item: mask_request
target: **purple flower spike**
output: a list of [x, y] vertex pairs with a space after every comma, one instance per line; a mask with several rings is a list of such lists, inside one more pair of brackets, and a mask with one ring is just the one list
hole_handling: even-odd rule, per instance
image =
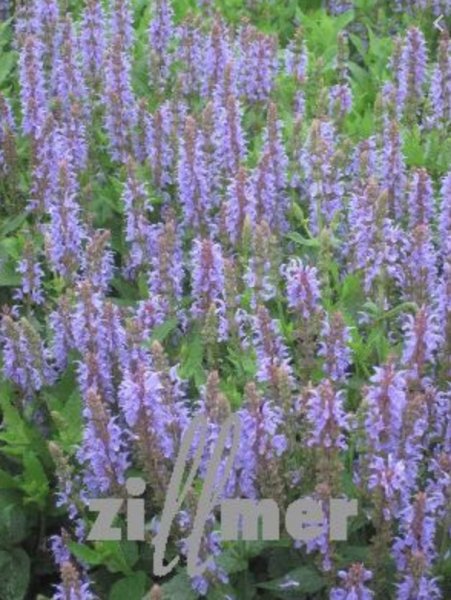
[[428, 122], [433, 126], [438, 127], [443, 125], [451, 119], [451, 44], [448, 31], [444, 29], [439, 43], [438, 54], [438, 61], [432, 73], [430, 89], [430, 99], [432, 111], [432, 115]]
[[334, 313], [331, 318], [325, 316], [323, 323], [321, 334], [321, 340], [318, 355], [324, 357], [324, 363], [323, 370], [330, 379], [335, 382], [343, 382], [346, 378], [346, 373], [351, 363], [351, 351], [349, 347], [349, 343], [351, 339], [350, 332], [343, 319], [342, 313]]
[[309, 203], [310, 228], [317, 234], [326, 224], [330, 224], [336, 213], [342, 209], [343, 187], [341, 169], [337, 166], [336, 153], [336, 136], [333, 124], [326, 120], [314, 120], [304, 147], [301, 153], [300, 165], [305, 177], [305, 190]]
[[233, 244], [241, 241], [245, 222], [248, 227], [252, 227], [255, 222], [255, 200], [246, 171], [244, 167], [240, 167], [235, 177], [232, 181], [228, 188], [227, 193], [226, 222], [229, 237]]
[[405, 372], [397, 371], [393, 363], [389, 363], [380, 367], [375, 367], [375, 372], [370, 381], [372, 385], [367, 389], [365, 397], [366, 410], [365, 431], [367, 437], [373, 450], [377, 452], [390, 453], [396, 456], [398, 452], [403, 424], [404, 413], [407, 401], [406, 394], [406, 381]]
[[222, 299], [224, 292], [224, 261], [221, 246], [209, 239], [194, 239], [191, 255], [192, 281], [192, 296], [194, 300], [191, 310], [194, 318], [204, 318], [212, 305], [216, 305], [218, 301]]
[[246, 25], [242, 27], [239, 36], [239, 50], [240, 54], [239, 63], [239, 76], [244, 96], [251, 102], [263, 101], [267, 100], [274, 84], [274, 80], [277, 70], [277, 47], [276, 38], [260, 32], [252, 25]]
[[197, 229], [206, 226], [209, 221], [209, 214], [211, 207], [215, 204], [212, 186], [212, 179], [209, 175], [204, 148], [204, 139], [192, 117], [187, 117], [184, 135], [181, 145], [178, 168], [178, 189], [180, 200], [184, 210], [184, 219], [186, 224]]
[[317, 270], [315, 267], [304, 266], [300, 259], [292, 259], [289, 263], [281, 268], [281, 272], [286, 281], [286, 286], [288, 307], [299, 315], [300, 318], [307, 320], [320, 312], [320, 291]]
[[427, 56], [426, 44], [423, 33], [416, 27], [410, 27], [407, 33], [402, 50], [400, 61], [399, 81], [398, 96], [397, 100], [399, 104], [404, 110], [410, 108], [416, 111], [423, 99], [424, 91], [424, 86], [426, 78]]
[[159, 88], [165, 87], [164, 86], [169, 74], [169, 69], [172, 63], [173, 57], [169, 50], [171, 42], [175, 34], [175, 29], [173, 21], [173, 9], [170, 1], [166, 0], [157, 0], [152, 18], [149, 25], [150, 66], [154, 85]]
[[434, 200], [431, 179], [425, 169], [418, 169], [414, 174], [410, 186], [410, 191], [407, 204], [409, 211], [409, 224], [412, 229], [417, 225], [422, 224], [430, 224], [434, 210]]
[[106, 41], [105, 40], [105, 17], [101, 0], [87, 0], [86, 4], [82, 17], [82, 24], [79, 36], [79, 42], [83, 63], [83, 71], [87, 80], [91, 84], [100, 81], [103, 71], [104, 65]]
[[105, 68], [104, 100], [105, 108], [105, 127], [110, 141], [110, 153], [113, 160], [126, 162], [133, 146], [132, 136], [137, 119], [137, 107], [131, 84], [131, 68], [129, 56], [122, 45], [123, 41], [120, 36], [115, 36], [112, 41], [107, 53]]
[[45, 120], [47, 108], [47, 94], [45, 86], [43, 67], [43, 55], [44, 49], [42, 43], [36, 36], [28, 35], [25, 40], [19, 59], [19, 74], [21, 94], [21, 103], [23, 118], [22, 124], [23, 134], [37, 138], [40, 134]]
[[437, 555], [435, 547], [435, 540], [436, 520], [435, 515], [437, 504], [437, 500], [420, 491], [401, 513], [401, 529], [400, 536], [394, 541], [393, 552], [399, 573], [402, 578], [402, 582], [398, 586], [397, 600], [408, 600], [412, 598], [425, 600], [430, 599], [438, 599], [442, 597], [436, 582], [430, 575], [430, 568]]
[[332, 588], [329, 598], [332, 600], [370, 600], [374, 597], [374, 593], [367, 587], [366, 582], [372, 578], [372, 574], [370, 570], [365, 569], [363, 564], [355, 563], [346, 571], [339, 571], [338, 576], [341, 580], [340, 587], [336, 587]]
[[330, 380], [327, 379], [318, 386], [310, 391], [307, 403], [307, 417], [310, 428], [310, 434], [307, 440], [307, 445], [310, 447], [320, 448], [328, 450], [333, 449], [345, 449], [347, 446], [344, 434], [349, 428], [348, 418], [344, 410], [344, 392], [340, 391], [336, 392]]
[[443, 255], [451, 255], [451, 179], [451, 172], [450, 170], [443, 179], [441, 189], [441, 199], [439, 221], [440, 245], [443, 250]]
[[440, 329], [436, 314], [432, 313], [426, 306], [420, 308], [415, 316], [407, 315], [405, 321], [403, 330], [405, 340], [402, 358], [403, 362], [409, 370], [409, 375], [413, 378], [421, 378], [423, 375], [428, 363], [433, 363], [435, 354], [442, 340]]

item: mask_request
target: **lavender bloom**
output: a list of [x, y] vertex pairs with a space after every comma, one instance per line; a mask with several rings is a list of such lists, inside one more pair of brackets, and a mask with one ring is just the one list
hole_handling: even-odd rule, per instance
[[[199, 561], [203, 562], [209, 557], [205, 571], [202, 575], [191, 578], [191, 585], [194, 591], [200, 596], [207, 596], [209, 590], [229, 581], [227, 573], [215, 562], [215, 558], [221, 554], [222, 549], [220, 532], [213, 529], [215, 522], [214, 515], [210, 515], [207, 521], [204, 534], [201, 540], [199, 552]], [[181, 531], [187, 535], [192, 530], [193, 522], [194, 509], [181, 511], [178, 516], [178, 521]], [[187, 538], [183, 538], [179, 543], [180, 551], [186, 555], [188, 551]]]
[[427, 56], [426, 43], [422, 33], [417, 27], [410, 27], [407, 33], [402, 50], [400, 61], [399, 84], [397, 102], [405, 110], [409, 108], [416, 112], [423, 98], [423, 90], [426, 78]]
[[119, 391], [119, 403], [138, 453], [139, 460], [149, 479], [158, 504], [163, 504], [170, 478], [170, 465], [169, 460], [175, 460], [180, 434], [186, 424], [186, 411], [181, 403], [177, 398], [176, 380], [166, 381], [167, 374], [155, 371], [144, 362], [137, 360], [135, 364], [124, 370], [124, 374]]
[[257, 381], [270, 382], [277, 390], [279, 378], [281, 368], [291, 377], [292, 372], [289, 353], [287, 348], [280, 333], [278, 322], [271, 318], [270, 314], [267, 308], [263, 306], [257, 306], [256, 315], [250, 318], [252, 327], [252, 339], [257, 357]]
[[381, 191], [375, 180], [370, 179], [369, 183], [360, 191], [351, 196], [349, 215], [350, 231], [348, 253], [351, 257], [350, 269], [362, 269], [364, 273], [364, 283], [365, 291], [369, 292], [377, 279], [381, 277], [395, 279], [400, 277], [399, 261], [401, 252], [400, 243], [403, 235], [391, 219], [387, 217], [387, 204], [388, 198], [386, 193]]
[[109, 17], [109, 33], [112, 39], [117, 40], [122, 52], [127, 53], [132, 48], [134, 41], [133, 16], [130, 0], [113, 0]]
[[67, 144], [63, 144], [63, 138], [52, 115], [48, 115], [39, 137], [39, 143], [35, 146], [30, 197], [27, 208], [30, 212], [32, 211], [41, 212], [48, 211], [52, 200], [52, 194], [58, 183], [58, 171], [55, 166], [61, 158], [61, 154], [68, 151]]
[[285, 435], [281, 433], [283, 422], [283, 414], [280, 408], [273, 406], [270, 401], [263, 400], [258, 393], [254, 384], [249, 384], [246, 388], [247, 401], [245, 405], [239, 412], [242, 430], [240, 441], [240, 447], [235, 468], [237, 472], [237, 481], [240, 492], [244, 497], [257, 498], [262, 481], [267, 474], [268, 464], [272, 460], [282, 455], [287, 450], [287, 441]]
[[215, 111], [214, 140], [214, 160], [215, 164], [226, 176], [233, 177], [236, 175], [240, 164], [245, 159], [246, 153], [246, 147], [244, 134], [241, 122], [242, 116], [242, 110], [237, 99], [233, 95], [229, 95], [226, 100], [224, 106], [217, 107]]
[[18, 262], [17, 270], [22, 276], [21, 288], [17, 289], [15, 293], [15, 298], [23, 301], [25, 300], [33, 303], [39, 305], [44, 302], [44, 297], [42, 287], [42, 279], [44, 275], [41, 265], [36, 255], [36, 252], [31, 242], [27, 240], [24, 247], [23, 258]]
[[85, 169], [88, 162], [88, 146], [85, 122], [88, 117], [86, 115], [87, 109], [82, 103], [75, 99], [72, 102], [64, 121], [60, 125], [61, 134], [65, 141], [67, 152], [74, 169], [77, 173]]
[[105, 38], [105, 17], [101, 0], [86, 0], [86, 5], [83, 12], [81, 26], [79, 36], [79, 43], [83, 64], [82, 63], [83, 71], [89, 83], [100, 82], [104, 65], [104, 60], [106, 43]]
[[227, 192], [226, 220], [227, 230], [231, 241], [234, 244], [241, 241], [243, 233], [244, 226], [251, 227], [255, 222], [255, 200], [249, 180], [246, 171], [244, 167], [240, 167], [235, 177], [228, 187]]
[[70, 560], [71, 555], [63, 537], [65, 532], [62, 530], [63, 536], [58, 535], [54, 535], [49, 538], [50, 546], [52, 554], [57, 565], [61, 566], [64, 563]]
[[104, 315], [105, 303], [102, 293], [94, 291], [92, 284], [88, 281], [81, 281], [77, 287], [77, 301], [71, 318], [73, 340], [75, 344], [75, 348], [81, 353], [82, 359], [78, 366], [78, 379], [82, 395], [86, 395], [91, 387], [95, 387], [108, 400], [112, 399], [113, 394], [112, 377], [113, 362], [111, 358], [111, 351], [109, 342], [108, 325]]
[[367, 587], [366, 582], [372, 578], [372, 574], [370, 570], [365, 569], [363, 564], [356, 563], [350, 566], [349, 571], [339, 571], [338, 576], [342, 581], [339, 587], [332, 588], [329, 598], [332, 600], [370, 600], [374, 597], [374, 593]]
[[439, 282], [437, 304], [437, 318], [443, 332], [442, 343], [440, 348], [445, 364], [445, 373], [451, 377], [451, 253], [448, 253], [443, 266], [443, 272]]
[[394, 119], [386, 119], [381, 143], [383, 148], [381, 160], [380, 173], [384, 186], [388, 193], [388, 200], [389, 216], [395, 217], [401, 219], [405, 211], [405, 191], [406, 183], [405, 170], [406, 170], [404, 157], [402, 153], [402, 142], [400, 134], [398, 122]]
[[178, 37], [180, 41], [177, 54], [177, 58], [182, 64], [182, 70], [180, 76], [182, 91], [184, 95], [196, 94], [200, 90], [203, 77], [203, 62], [205, 38], [200, 29], [192, 19], [186, 19], [182, 25], [178, 27]]
[[132, 149], [132, 135], [137, 119], [137, 107], [131, 84], [131, 67], [129, 57], [122, 45], [122, 40], [120, 36], [115, 36], [107, 53], [105, 65], [104, 99], [105, 109], [105, 126], [109, 139], [111, 156], [113, 160], [125, 162]]
[[254, 310], [259, 303], [265, 302], [276, 296], [277, 290], [277, 284], [279, 280], [279, 257], [277, 249], [277, 238], [271, 230], [267, 222], [263, 221], [256, 224], [252, 231], [251, 254], [243, 279], [251, 292], [251, 305]]
[[342, 207], [343, 188], [342, 179], [342, 174], [337, 164], [335, 141], [336, 137], [333, 125], [328, 120], [313, 120], [307, 140], [301, 155], [301, 164], [305, 177], [305, 190], [309, 203], [310, 228], [316, 233], [321, 230], [324, 224], [330, 224], [336, 214]]
[[127, 275], [130, 276], [138, 269], [147, 265], [149, 258], [148, 248], [150, 237], [150, 224], [148, 216], [152, 209], [148, 194], [144, 186], [138, 179], [135, 166], [131, 158], [127, 164], [127, 177], [122, 194], [122, 201], [124, 205], [125, 223], [125, 241], [130, 245], [130, 251], [125, 270]]
[[379, 503], [382, 510], [382, 517], [388, 523], [394, 516], [398, 514], [400, 509], [406, 503], [406, 467], [404, 461], [400, 460], [396, 460], [392, 454], [388, 454], [386, 458], [374, 455], [369, 464], [369, 470], [368, 489], [373, 492]]
[[423, 305], [418, 311], [415, 317], [411, 315], [406, 315], [403, 331], [405, 340], [402, 358], [403, 363], [409, 368], [409, 375], [413, 378], [421, 378], [428, 363], [432, 363], [436, 352], [442, 338], [440, 332], [436, 315]]
[[6, 175], [14, 165], [16, 159], [15, 138], [16, 127], [9, 100], [0, 93], [0, 172], [2, 175]]
[[[75, 524], [76, 534], [79, 540], [84, 536], [84, 523], [81, 516], [87, 502], [85, 491], [81, 487], [81, 478], [60, 447], [55, 442], [50, 441], [48, 445], [49, 451], [56, 468], [57, 486], [56, 498], [55, 503], [57, 507], [64, 507], [67, 511], [70, 518]], [[62, 530], [62, 537], [58, 536], [52, 536], [50, 540], [55, 562], [60, 565], [64, 561], [69, 559], [70, 554], [64, 540], [66, 536], [64, 530]]]
[[44, 345], [38, 333], [26, 318], [22, 318], [17, 322], [8, 314], [4, 314], [1, 319], [0, 330], [0, 340], [3, 350], [3, 376], [12, 381], [28, 396], [32, 396], [34, 391], [40, 390], [43, 386], [53, 384], [56, 375], [50, 365], [50, 358], [48, 350]]
[[380, 367], [375, 367], [374, 375], [370, 378], [371, 386], [366, 390], [365, 399], [366, 410], [365, 433], [369, 441], [372, 450], [378, 453], [390, 453], [396, 456], [398, 452], [400, 443], [405, 409], [407, 404], [406, 389], [407, 384], [404, 371], [397, 371], [393, 363], [389, 363]]
[[70, 278], [78, 267], [78, 260], [81, 254], [81, 244], [86, 235], [80, 216], [80, 207], [76, 199], [76, 184], [67, 159], [61, 158], [58, 167], [58, 180], [56, 188], [53, 192], [49, 207], [50, 223], [45, 226], [46, 247], [51, 265], [55, 272], [64, 277]]
[[62, 295], [58, 300], [58, 304], [56, 308], [49, 316], [49, 324], [52, 335], [51, 349], [51, 353], [57, 372], [64, 370], [67, 365], [68, 352], [75, 347], [72, 333], [71, 314], [71, 307], [67, 295]]
[[351, 363], [351, 351], [349, 347], [349, 343], [351, 339], [349, 327], [347, 327], [341, 313], [334, 313], [331, 319], [326, 315], [324, 318], [321, 333], [321, 340], [318, 355], [324, 358], [323, 372], [334, 382], [343, 382], [346, 378], [346, 373]]
[[[430, 469], [432, 476], [429, 480], [426, 491], [428, 497], [433, 498], [437, 502], [436, 507], [436, 516], [439, 518], [445, 518], [450, 515], [451, 511], [451, 456], [448, 449], [444, 448], [444, 450], [430, 461]], [[451, 440], [448, 434], [447, 440]]]
[[46, 51], [50, 53], [52, 52], [53, 36], [60, 14], [59, 5], [57, 0], [41, 0], [30, 5], [30, 13], [27, 15], [28, 21], [27, 25], [30, 33], [38, 35], [42, 42], [47, 46]]
[[133, 371], [125, 371], [119, 394], [120, 403], [127, 425], [132, 429], [139, 424], [140, 420], [144, 419], [151, 422], [153, 430], [146, 433], [156, 436], [160, 445], [163, 445], [159, 452], [167, 457], [171, 456], [173, 450], [170, 439], [165, 439], [168, 437], [165, 429], [167, 426], [168, 417], [167, 410], [162, 403], [161, 396], [161, 384], [158, 374], [152, 371], [144, 364], [139, 363]]
[[272, 178], [277, 196], [277, 208], [270, 209], [266, 217], [271, 224], [282, 230], [285, 226], [285, 213], [288, 209], [287, 201], [282, 193], [287, 184], [286, 169], [287, 171], [288, 160], [282, 139], [281, 124], [277, 117], [277, 109], [274, 103], [270, 103], [268, 109], [267, 126], [263, 135], [263, 143], [262, 156], [268, 156], [268, 166], [271, 171]]
[[30, 135], [34, 138], [38, 137], [44, 124], [47, 108], [47, 96], [45, 85], [43, 67], [43, 55], [44, 49], [42, 43], [36, 36], [28, 35], [25, 40], [19, 59], [19, 72], [21, 104], [23, 117], [22, 126], [23, 134]]
[[405, 411], [404, 418], [403, 435], [404, 441], [400, 450], [400, 456], [404, 459], [406, 467], [406, 486], [411, 490], [415, 489], [420, 472], [420, 468], [424, 454], [424, 450], [430, 438], [428, 430], [430, 423], [433, 419], [434, 415], [429, 413], [428, 401], [425, 402], [425, 396], [432, 396], [433, 392], [429, 391], [426, 393], [410, 393], [409, 400]]
[[[397, 565], [398, 570], [404, 579], [399, 586], [397, 598], [401, 600], [407, 600], [413, 597], [426, 599], [427, 597], [440, 598], [441, 596], [434, 580], [429, 577], [428, 573], [436, 555], [434, 539], [436, 526], [435, 512], [437, 500], [420, 491], [401, 513], [401, 535], [396, 538], [393, 548], [393, 552]], [[425, 596], [426, 591], [430, 592], [433, 596]]]
[[237, 65], [235, 60], [231, 59], [225, 66], [224, 70], [213, 91], [213, 103], [216, 110], [226, 105], [226, 101], [228, 97], [232, 96], [238, 100], [239, 96], [238, 84]]
[[185, 131], [181, 146], [178, 167], [178, 192], [184, 211], [184, 220], [186, 224], [197, 229], [204, 227], [208, 224], [210, 208], [215, 204], [211, 180], [208, 173], [206, 157], [203, 148], [204, 142], [203, 137], [192, 117], [187, 117]]
[[[404, 578], [402, 583], [398, 585], [397, 596], [396, 595], [397, 600], [410, 600], [414, 598], [417, 600], [439, 600], [442, 598], [442, 594], [436, 579], [426, 576], [415, 577], [415, 576], [408, 574]], [[421, 555], [412, 559], [421, 564]]]
[[432, 109], [432, 114], [429, 120], [429, 124], [433, 126], [438, 127], [451, 119], [451, 46], [448, 31], [444, 29], [439, 43], [438, 52], [438, 60], [435, 66], [431, 77], [430, 92], [430, 101]]
[[307, 441], [307, 446], [322, 449], [345, 449], [347, 445], [345, 440], [344, 431], [349, 429], [348, 418], [343, 408], [344, 400], [344, 391], [336, 392], [330, 380], [326, 379], [318, 386], [310, 391], [307, 403], [307, 418], [310, 428], [310, 432]]
[[252, 25], [245, 25], [241, 30], [239, 34], [239, 71], [240, 89], [243, 90], [243, 95], [251, 102], [266, 101], [271, 93], [274, 83], [274, 79], [277, 72], [277, 45], [276, 38], [260, 32]]
[[329, 115], [337, 120], [343, 119], [346, 115], [350, 113], [352, 109], [352, 92], [349, 84], [343, 83], [331, 87], [329, 93]]
[[260, 221], [264, 220], [272, 227], [277, 228], [278, 220], [280, 216], [278, 212], [278, 207], [279, 193], [277, 187], [273, 169], [271, 167], [271, 159], [269, 153], [265, 153], [261, 157], [252, 175], [252, 179], [253, 193], [255, 197], [257, 220]]
[[434, 210], [434, 200], [431, 179], [425, 169], [419, 169], [415, 171], [410, 184], [410, 191], [407, 202], [409, 213], [409, 225], [411, 229], [420, 224], [430, 224]]
[[[222, 87], [226, 76], [226, 70], [233, 60], [229, 37], [229, 31], [220, 17], [216, 17], [213, 24], [210, 34], [207, 39], [203, 50], [205, 61], [205, 69], [203, 77], [201, 94], [205, 97], [211, 95], [214, 90], [217, 90], [218, 86]], [[225, 103], [225, 96], [223, 100]]]
[[317, 271], [315, 267], [304, 266], [301, 259], [292, 259], [289, 263], [281, 267], [281, 273], [286, 281], [286, 287], [288, 307], [297, 313], [301, 319], [308, 320], [313, 316], [320, 312], [320, 292]]
[[62, 109], [68, 114], [75, 101], [83, 105], [86, 101], [87, 93], [85, 86], [84, 79], [80, 67], [78, 41], [75, 35], [74, 25], [70, 16], [67, 16], [59, 22], [56, 37], [56, 48], [52, 66], [51, 81], [53, 94], [57, 97]]
[[169, 51], [170, 47], [171, 41], [175, 34], [175, 30], [173, 20], [173, 9], [170, 1], [166, 0], [157, 0], [154, 13], [149, 25], [150, 66], [152, 76], [157, 87], [163, 87], [168, 77], [173, 57]]
[[191, 310], [194, 318], [205, 318], [209, 310], [212, 305], [217, 306], [223, 297], [224, 289], [224, 261], [221, 246], [208, 239], [194, 239], [191, 255], [192, 277], [192, 296], [194, 300]]
[[444, 254], [451, 254], [451, 242], [449, 241], [451, 237], [451, 171], [449, 171], [442, 181], [441, 192], [441, 201], [439, 219], [440, 246], [443, 250]]
[[150, 119], [148, 132], [148, 136], [146, 140], [146, 154], [152, 170], [153, 182], [157, 189], [163, 189], [174, 182], [175, 156], [173, 140], [174, 134], [175, 117], [173, 113], [173, 107], [169, 101], [166, 101], [158, 108]]
[[153, 294], [162, 298], [167, 306], [168, 312], [173, 311], [182, 298], [183, 292], [184, 264], [182, 250], [176, 224], [174, 220], [168, 220], [167, 223], [154, 226], [151, 230], [150, 235], [150, 259], [149, 288]]
[[401, 270], [396, 274], [396, 278], [402, 289], [404, 298], [414, 301], [419, 305], [425, 304], [433, 302], [436, 296], [437, 282], [437, 258], [435, 249], [432, 243], [431, 229], [426, 225], [422, 224], [416, 227], [407, 238], [403, 240], [402, 256], [401, 257], [403, 270]]
[[84, 278], [92, 283], [94, 290], [98, 291], [107, 292], [114, 274], [114, 257], [110, 247], [110, 241], [111, 233], [107, 230], [96, 230], [87, 245], [82, 260], [82, 269]]
[[377, 162], [376, 141], [374, 137], [369, 138], [364, 140], [357, 145], [352, 162], [352, 172], [360, 179], [362, 183], [365, 182], [373, 176], [377, 169]]
[[60, 567], [62, 582], [55, 586], [55, 591], [52, 597], [52, 600], [95, 600], [95, 596], [90, 589], [90, 582], [82, 579], [77, 569], [72, 562], [69, 560], [62, 563]]
[[288, 74], [295, 78], [298, 83], [302, 85], [306, 81], [308, 64], [308, 52], [305, 40], [303, 38], [302, 30], [298, 28], [294, 40], [290, 41], [285, 51], [285, 69]]
[[83, 413], [85, 424], [82, 443], [77, 454], [78, 461], [84, 466], [83, 475], [83, 481], [91, 494], [104, 493], [116, 491], [125, 483], [125, 472], [129, 465], [126, 438], [121, 427], [117, 422], [117, 418], [112, 416], [109, 410], [95, 388], [90, 388], [86, 395], [86, 403]]

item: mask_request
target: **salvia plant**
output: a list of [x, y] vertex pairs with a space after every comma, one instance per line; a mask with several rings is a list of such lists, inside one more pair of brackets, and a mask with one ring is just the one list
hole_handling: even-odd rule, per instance
[[[0, 599], [121, 600], [269, 599], [340, 600], [445, 600], [451, 598], [451, 6], [450, 0], [325, 0], [274, 2], [267, 0], [31, 0], [25, 3], [0, 2]], [[331, 499], [357, 500], [357, 514], [347, 521], [347, 540], [330, 539], [326, 529], [305, 541], [293, 539], [281, 526], [279, 540], [224, 540], [219, 499], [274, 500], [282, 517], [297, 498], [314, 499], [321, 508], [323, 526], [329, 525]], [[165, 555], [167, 562], [179, 556], [177, 568], [162, 578], [153, 572], [154, 540], [162, 526], [162, 514], [177, 457], [193, 417], [206, 418], [205, 443], [195, 477], [171, 525]], [[190, 535], [209, 465], [224, 424], [234, 414], [242, 428], [232, 468], [203, 527], [197, 558], [207, 567], [194, 577], [187, 567]], [[95, 520], [91, 499], [119, 499], [114, 525], [124, 531], [123, 539], [90, 541], [89, 533]], [[141, 536], [126, 536], [131, 477], [144, 479], [145, 526]], [[218, 486], [228, 459], [228, 444], [216, 474]], [[196, 441], [187, 462], [195, 461]]]

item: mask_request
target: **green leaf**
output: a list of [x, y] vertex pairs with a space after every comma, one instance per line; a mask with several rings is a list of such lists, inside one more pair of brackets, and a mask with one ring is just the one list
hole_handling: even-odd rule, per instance
[[172, 318], [159, 325], [154, 328], [150, 341], [151, 344], [155, 341], [163, 342], [168, 336], [178, 325], [178, 318]]
[[0, 63], [0, 84], [1, 86], [11, 72], [15, 64], [16, 59], [15, 52], [11, 52], [7, 53], [2, 53], [2, 59]]
[[346, 566], [357, 562], [362, 563], [367, 563], [369, 556], [369, 546], [351, 546], [345, 543], [340, 551], [339, 556], [340, 566]]
[[194, 378], [196, 385], [203, 380], [203, 369], [202, 367], [204, 350], [201, 337], [198, 333], [191, 336], [187, 343], [182, 348], [182, 356], [180, 368], [180, 374], [183, 379], [187, 379]]
[[177, 574], [168, 582], [162, 585], [161, 587], [163, 594], [163, 600], [197, 600], [198, 596], [193, 590], [188, 576], [186, 571], [182, 570]]
[[21, 504], [21, 495], [7, 490], [0, 490], [0, 539], [2, 546], [12, 545], [20, 543], [26, 537], [26, 516]]
[[320, 248], [320, 241], [315, 238], [305, 238], [296, 232], [290, 232], [285, 236], [289, 239], [300, 245], [316, 248]]
[[101, 554], [95, 550], [86, 545], [73, 542], [69, 540], [68, 545], [69, 549], [74, 556], [82, 562], [92, 566], [96, 566], [102, 564], [103, 558]]
[[146, 573], [142, 571], [140, 571], [131, 575], [116, 582], [112, 587], [109, 596], [109, 600], [123, 600], [125, 597], [128, 600], [141, 600], [145, 594], [148, 584], [148, 579]]
[[4, 238], [8, 234], [17, 230], [27, 218], [27, 213], [22, 212], [17, 215], [5, 219], [0, 230], [0, 238]]
[[24, 550], [20, 548], [16, 548], [9, 550], [0, 550], [0, 600], [22, 600], [25, 596], [28, 587], [30, 575], [30, 559]]
[[9, 261], [4, 260], [0, 258], [0, 287], [15, 287], [20, 285], [21, 280], [21, 276], [17, 273], [14, 265]]
[[39, 506], [44, 507], [49, 493], [49, 483], [46, 474], [40, 461], [33, 452], [26, 452], [23, 457], [24, 470], [23, 475], [23, 480], [21, 484], [21, 489], [26, 493], [28, 497], [25, 501], [31, 501], [36, 502]]

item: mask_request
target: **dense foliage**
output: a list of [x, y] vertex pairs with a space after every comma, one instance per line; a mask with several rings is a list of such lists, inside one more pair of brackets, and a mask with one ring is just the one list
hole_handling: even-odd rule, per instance
[[[0, 247], [1, 358], [0, 401], [0, 599], [45, 598], [85, 600], [232, 598], [430, 600], [451, 597], [451, 170], [451, 46], [449, 32], [450, 0], [322, 2], [253, 0], [153, 0], [31, 0], [0, 26]], [[224, 493], [229, 498], [274, 498], [283, 512], [290, 502], [306, 495], [321, 501], [327, 525], [329, 498], [357, 498], [359, 515], [349, 520], [348, 541], [331, 542], [326, 532], [307, 543], [296, 542], [282, 530], [280, 541], [221, 542], [219, 510], [209, 516], [200, 557], [214, 556], [204, 576], [189, 579], [182, 561], [175, 572], [161, 580], [152, 571], [152, 546], [182, 435], [194, 414], [208, 417], [208, 449], [195, 484], [171, 532], [167, 558], [184, 554], [208, 460], [223, 422], [231, 412], [238, 413], [242, 428], [238, 455]], [[86, 508], [89, 498], [126, 497], [125, 480], [132, 474], [146, 479], [147, 541], [87, 542], [86, 535], [96, 516]]]

